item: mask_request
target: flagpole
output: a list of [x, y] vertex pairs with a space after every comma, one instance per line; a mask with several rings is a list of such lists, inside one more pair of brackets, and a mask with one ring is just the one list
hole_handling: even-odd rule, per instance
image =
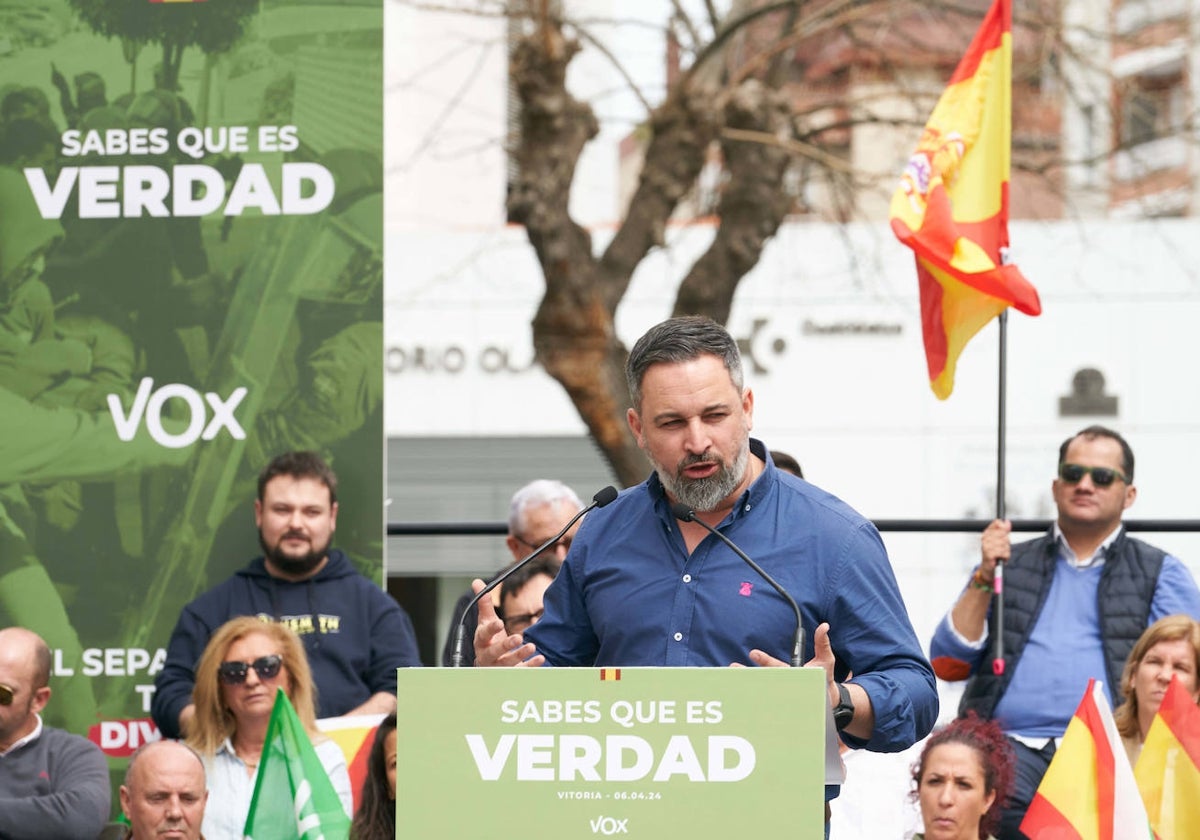
[[[1006, 386], [1007, 364], [1007, 331], [1008, 309], [1006, 306], [999, 314], [998, 409], [997, 446], [996, 516], [1001, 520], [1006, 519], [1005, 490], [1006, 458]], [[993, 588], [995, 594], [993, 612], [993, 619], [995, 631], [994, 654], [992, 665], [993, 674], [1000, 676], [1005, 670], [1004, 649], [1004, 609], [1003, 560], [997, 560], [994, 571]]]

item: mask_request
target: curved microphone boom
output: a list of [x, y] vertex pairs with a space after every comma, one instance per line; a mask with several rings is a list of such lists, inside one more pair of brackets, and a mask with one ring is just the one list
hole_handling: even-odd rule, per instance
[[456, 628], [452, 661], [452, 667], [461, 667], [463, 658], [462, 650], [464, 639], [466, 617], [482, 598], [500, 585], [511, 575], [555, 544], [586, 514], [596, 508], [605, 506], [617, 498], [618, 493], [614, 487], [610, 485], [597, 492], [593, 497], [592, 503], [581, 510], [556, 534], [539, 546], [530, 554], [508, 568], [482, 588], [467, 604]]
[[796, 627], [791, 662], [792, 667], [801, 667], [804, 647], [804, 633], [801, 613], [795, 600], [781, 585], [725, 535], [697, 517], [694, 510], [680, 503], [673, 503], [671, 507], [672, 514], [681, 521], [697, 523], [721, 540], [761, 577], [775, 589], [791, 607], [795, 613]]

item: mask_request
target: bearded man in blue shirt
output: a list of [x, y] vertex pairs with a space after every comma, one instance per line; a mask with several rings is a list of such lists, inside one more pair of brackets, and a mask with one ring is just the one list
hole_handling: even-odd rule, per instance
[[[737, 344], [723, 327], [708, 318], [682, 317], [659, 323], [634, 344], [626, 368], [632, 406], [626, 415], [631, 429], [655, 470], [646, 481], [621, 493], [617, 500], [590, 513], [574, 540], [558, 577], [545, 594], [543, 618], [522, 634], [508, 634], [485, 598], [475, 639], [477, 665], [638, 666], [786, 665], [796, 622], [791, 606], [751, 571], [732, 549], [698, 522], [677, 520], [670, 506], [679, 502], [740, 547], [797, 599], [805, 628], [815, 628], [804, 653], [826, 668], [829, 698], [842, 739], [850, 746], [885, 752], [903, 750], [930, 732], [939, 710], [934, 676], [913, 631], [882, 541], [871, 523], [834, 496], [775, 468], [763, 443], [750, 437], [755, 399], [744, 383]], [[853, 679], [835, 680], [848, 669]]]

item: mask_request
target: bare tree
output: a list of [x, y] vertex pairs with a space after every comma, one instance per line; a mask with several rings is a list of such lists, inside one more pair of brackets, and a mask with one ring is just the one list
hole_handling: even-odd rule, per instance
[[[932, 107], [981, 20], [991, 0], [729, 0], [722, 6], [672, 0], [671, 42], [681, 59], [660, 103], [650, 108], [638, 134], [647, 138], [639, 181], [612, 239], [598, 251], [589, 232], [570, 216], [570, 197], [579, 156], [600, 129], [594, 110], [567, 88], [567, 70], [585, 42], [605, 50], [586, 22], [567, 18], [569, 4], [552, 0], [497, 0], [486, 10], [521, 21], [521, 34], [511, 49], [510, 77], [520, 100], [520, 123], [508, 149], [516, 170], [509, 184], [508, 219], [524, 226], [544, 276], [545, 292], [532, 323], [536, 360], [565, 390], [620, 480], [627, 485], [643, 479], [647, 465], [624, 421], [627, 399], [623, 369], [628, 352], [613, 329], [615, 314], [638, 266], [655, 248], [664, 247], [666, 226], [692, 193], [706, 161], [719, 156], [721, 175], [711, 246], [689, 268], [676, 294], [674, 314], [703, 314], [725, 322], [741, 279], [757, 265], [765, 246], [789, 214], [806, 212], [805, 193], [820, 184], [823, 218], [844, 221], [859, 215], [864, 190], [889, 196], [899, 171], [868, 171], [854, 163], [850, 137], [866, 124], [903, 130], [892, 159], [909, 155]], [[1061, 74], [1064, 60], [1108, 77], [1095, 54], [1084, 54], [1062, 34], [1063, 0], [1032, 0], [1019, 8], [1014, 24], [1014, 216], [1060, 217], [1068, 213], [1061, 124], [1068, 83]], [[1093, 146], [1091, 165], [1112, 147], [1107, 141]]]
[[[691, 61], [670, 83], [663, 102], [650, 112], [645, 126], [649, 139], [638, 184], [626, 214], [606, 249], [595, 254], [590, 233], [570, 218], [568, 204], [575, 167], [584, 146], [599, 130], [592, 108], [573, 97], [566, 87], [567, 67], [580, 49], [580, 31], [554, 12], [547, 0], [539, 0], [520, 9], [529, 26], [512, 53], [511, 72], [522, 105], [519, 139], [512, 151], [520, 171], [509, 194], [509, 217], [525, 227], [544, 274], [546, 290], [532, 325], [537, 361], [564, 387], [622, 483], [631, 484], [643, 479], [647, 465], [624, 421], [627, 400], [623, 369], [628, 352], [613, 330], [615, 313], [638, 265], [654, 248], [663, 246], [667, 224], [696, 182], [712, 146], [719, 146], [724, 178], [715, 212], [717, 223], [712, 245], [692, 266], [678, 290], [674, 314], [703, 314], [725, 322], [739, 281], [757, 264], [766, 243], [796, 204], [783, 185], [797, 154], [810, 150], [816, 159], [837, 164], [836, 155], [821, 154], [821, 136], [831, 134], [829, 126], [805, 129], [806, 112], [785, 85], [797, 44], [861, 21], [868, 10], [890, 4], [860, 0], [806, 4], [793, 0], [766, 3], [736, 0], [724, 15], [708, 3], [707, 20], [694, 21], [675, 3], [675, 24], [687, 39]], [[814, 112], [825, 103], [808, 101]]]

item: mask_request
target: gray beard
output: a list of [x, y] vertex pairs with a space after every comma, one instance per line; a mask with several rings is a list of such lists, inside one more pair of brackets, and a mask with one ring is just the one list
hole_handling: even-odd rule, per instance
[[679, 465], [673, 474], [660, 465], [655, 464], [657, 474], [669, 494], [682, 504], [700, 513], [715, 510], [738, 487], [745, 475], [749, 454], [748, 437], [730, 465], [721, 464], [717, 472], [711, 476], [700, 479], [687, 479], [682, 474], [684, 467], [694, 464], [706, 462], [703, 458], [687, 459]]

